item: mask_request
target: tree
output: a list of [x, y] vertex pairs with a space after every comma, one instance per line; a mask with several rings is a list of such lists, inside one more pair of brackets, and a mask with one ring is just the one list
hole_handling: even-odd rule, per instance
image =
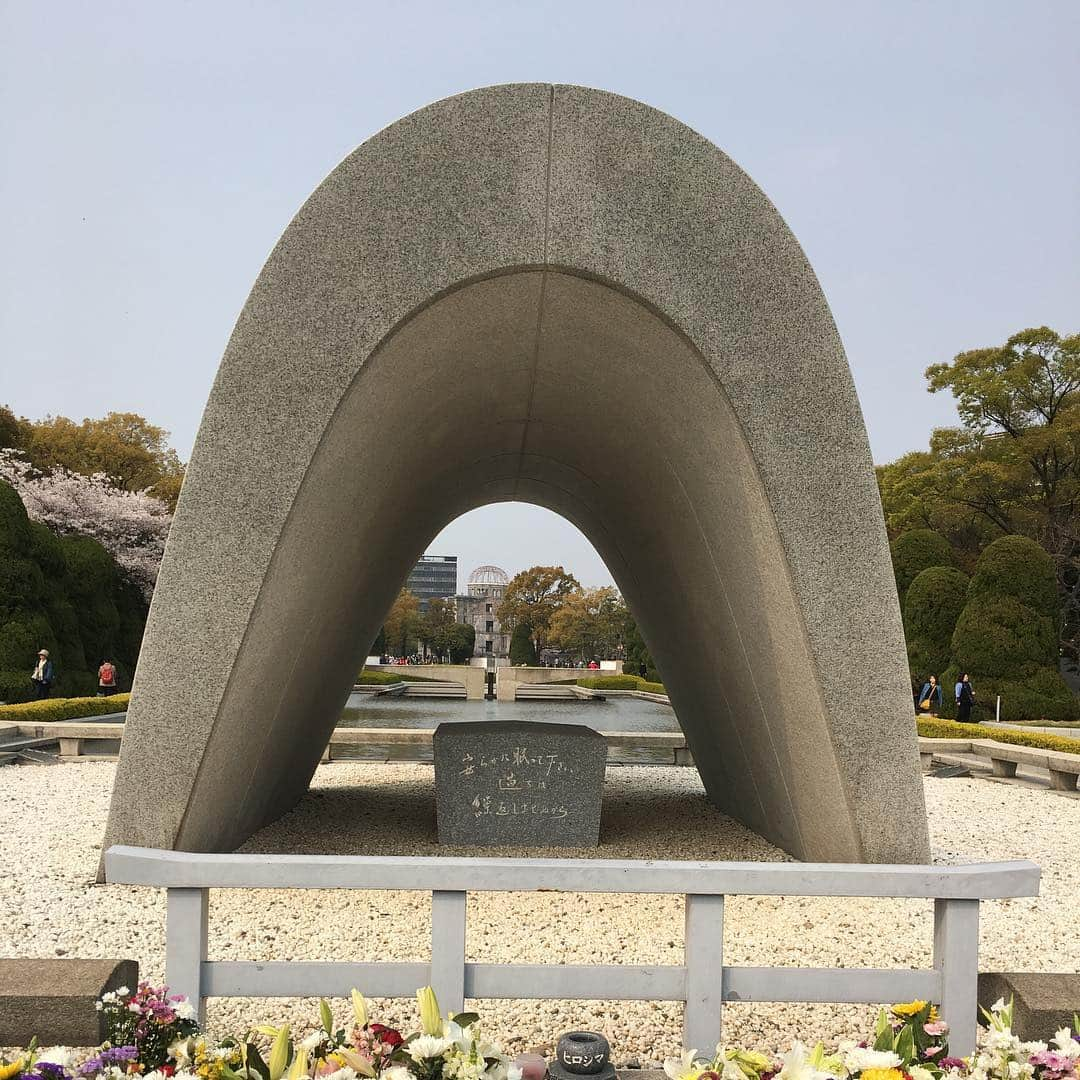
[[414, 650], [420, 636], [422, 623], [418, 598], [407, 589], [402, 588], [383, 622], [388, 652], [396, 656], [410, 655]]
[[642, 636], [639, 628], [628, 606], [623, 603], [621, 639], [623, 645], [624, 673], [639, 676], [651, 682], [661, 682], [655, 662]]
[[0, 480], [5, 481], [17, 490], [31, 520], [41, 522], [56, 534], [87, 536], [99, 541], [149, 601], [152, 594], [172, 519], [168, 506], [146, 493], [120, 490], [101, 474], [87, 477], [58, 466], [50, 473], [42, 474], [32, 467], [22, 453], [0, 449]]
[[622, 616], [625, 606], [617, 591], [611, 585], [595, 588], [578, 589], [567, 594], [551, 618], [549, 635], [551, 643], [580, 660], [588, 660], [614, 656], [620, 643], [624, 622]]
[[428, 601], [427, 609], [420, 618], [420, 637], [425, 646], [440, 658], [448, 652], [453, 640], [452, 628], [455, 624], [455, 610], [453, 600], [434, 598]]
[[943, 536], [929, 529], [923, 528], [903, 533], [891, 543], [890, 548], [897, 588], [902, 603], [908, 589], [916, 577], [928, 568], [950, 566], [954, 563], [950, 544]]
[[919, 573], [906, 591], [903, 607], [903, 619], [910, 670], [913, 677], [921, 682], [931, 674], [941, 677], [947, 668], [951, 657], [951, 642], [956, 623], [966, 603], [969, 580], [967, 576], [955, 568], [947, 566], [932, 566]]
[[953, 665], [946, 677], [946, 690], [962, 672], [970, 673], [977, 697], [977, 708], [985, 712], [992, 710], [996, 696], [1001, 695], [1004, 720], [1072, 719], [1080, 715], [1080, 705], [1060, 675], [1057, 624], [1058, 602], [1053, 561], [1033, 540], [1009, 535], [992, 543], [980, 558], [968, 588], [966, 602], [956, 624], [951, 643]]
[[72, 535], [56, 536], [44, 525], [30, 519], [16, 489], [0, 480], [0, 701], [28, 700], [31, 690], [28, 676], [40, 648], [48, 649], [57, 671], [56, 694], [89, 694], [96, 686], [96, 670], [103, 658], [114, 661], [125, 683], [135, 669], [148, 605], [135, 585], [122, 574], [108, 552], [94, 538]]
[[1020, 331], [1002, 345], [959, 353], [951, 362], [931, 365], [926, 372], [930, 392], [952, 392], [963, 427], [934, 431], [929, 452], [909, 455], [878, 472], [887, 523], [892, 531], [918, 523], [936, 529], [971, 556], [1001, 535], [1028, 536], [1041, 546], [1054, 561], [1057, 588], [1063, 604], [1062, 644], [1066, 655], [1074, 662], [1080, 657], [1080, 335], [1063, 336], [1045, 326]]
[[517, 624], [512, 633], [509, 651], [510, 663], [516, 666], [535, 666], [538, 662], [537, 653], [532, 638], [532, 631], [528, 624], [522, 622]]
[[475, 647], [475, 627], [471, 624], [465, 624], [455, 623], [449, 630], [449, 659], [452, 664], [467, 664], [473, 655]]
[[175, 451], [168, 444], [168, 432], [134, 413], [111, 412], [103, 418], [87, 418], [79, 423], [61, 415], [34, 422], [16, 417], [6, 407], [0, 413], [0, 447], [22, 449], [30, 464], [41, 473], [59, 468], [86, 476], [103, 474], [116, 486], [131, 492], [148, 491], [174, 509], [184, 470]]
[[580, 589], [578, 581], [561, 566], [536, 566], [518, 573], [509, 584], [496, 614], [503, 628], [512, 631], [520, 622], [531, 626], [537, 651], [541, 651], [548, 638], [552, 617], [570, 592]]

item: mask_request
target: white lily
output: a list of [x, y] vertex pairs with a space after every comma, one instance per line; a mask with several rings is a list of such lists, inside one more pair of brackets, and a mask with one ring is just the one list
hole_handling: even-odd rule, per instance
[[694, 1049], [688, 1049], [683, 1052], [680, 1058], [670, 1058], [665, 1060], [663, 1064], [663, 1070], [670, 1080], [690, 1080], [699, 1075], [702, 1070], [697, 1063], [698, 1050]]

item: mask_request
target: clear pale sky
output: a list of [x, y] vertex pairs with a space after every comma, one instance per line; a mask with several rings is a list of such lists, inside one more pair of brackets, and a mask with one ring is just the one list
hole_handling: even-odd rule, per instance
[[[950, 400], [926, 394], [921, 371], [963, 349], [995, 343], [1029, 324], [1080, 330], [1080, 4], [1073, 0], [903, 0], [602, 3], [440, 2], [69, 2], [0, 0], [0, 400], [27, 417], [136, 411], [169, 429], [182, 457], [187, 457], [220, 355], [247, 292], [280, 232], [319, 180], [368, 135], [429, 101], [487, 83], [546, 81], [586, 84], [632, 96], [672, 113], [726, 150], [771, 197], [804, 246], [831, 303], [857, 381], [876, 461], [925, 445], [931, 427], [956, 421]], [[610, 580], [601, 562], [577, 531], [547, 512], [513, 505], [474, 511], [440, 535], [431, 551], [459, 554], [463, 569], [491, 561], [513, 571], [536, 562], [563, 562], [590, 584]]]

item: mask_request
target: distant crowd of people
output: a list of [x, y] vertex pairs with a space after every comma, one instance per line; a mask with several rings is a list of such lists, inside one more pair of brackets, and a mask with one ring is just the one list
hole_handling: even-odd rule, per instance
[[[920, 690], [918, 682], [913, 683], [914, 699], [917, 714], [924, 714], [935, 718], [941, 710], [943, 699], [943, 692], [935, 674], [931, 674]], [[968, 673], [963, 673], [954, 688], [954, 693], [958, 722], [971, 723], [971, 712], [976, 697]]]
[[[432, 655], [426, 657], [420, 654], [397, 657], [389, 654], [381, 654], [379, 661], [380, 665], [410, 665], [450, 663], [448, 659]], [[555, 660], [540, 660], [537, 666], [556, 668], [577, 668], [583, 665], [575, 661], [557, 659]], [[594, 659], [586, 665], [589, 670], [600, 670], [600, 663]]]
[[[39, 700], [47, 698], [56, 679], [56, 669], [47, 649], [41, 649], [38, 654], [37, 663], [30, 676], [35, 695], [35, 699]], [[108, 659], [103, 659], [98, 670], [98, 685], [97, 696], [108, 696], [118, 692], [117, 667]]]

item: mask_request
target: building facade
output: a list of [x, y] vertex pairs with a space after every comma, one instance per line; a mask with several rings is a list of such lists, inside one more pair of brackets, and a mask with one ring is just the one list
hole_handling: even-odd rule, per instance
[[469, 576], [466, 594], [456, 596], [456, 621], [463, 623], [472, 624], [476, 632], [474, 655], [504, 658], [509, 655], [510, 634], [503, 631], [497, 617], [496, 613], [510, 581], [509, 575], [499, 567], [486, 565], [475, 569]]
[[441, 556], [423, 555], [409, 574], [405, 588], [419, 598], [422, 610], [426, 610], [428, 601], [437, 598], [454, 598], [457, 593], [457, 556]]

